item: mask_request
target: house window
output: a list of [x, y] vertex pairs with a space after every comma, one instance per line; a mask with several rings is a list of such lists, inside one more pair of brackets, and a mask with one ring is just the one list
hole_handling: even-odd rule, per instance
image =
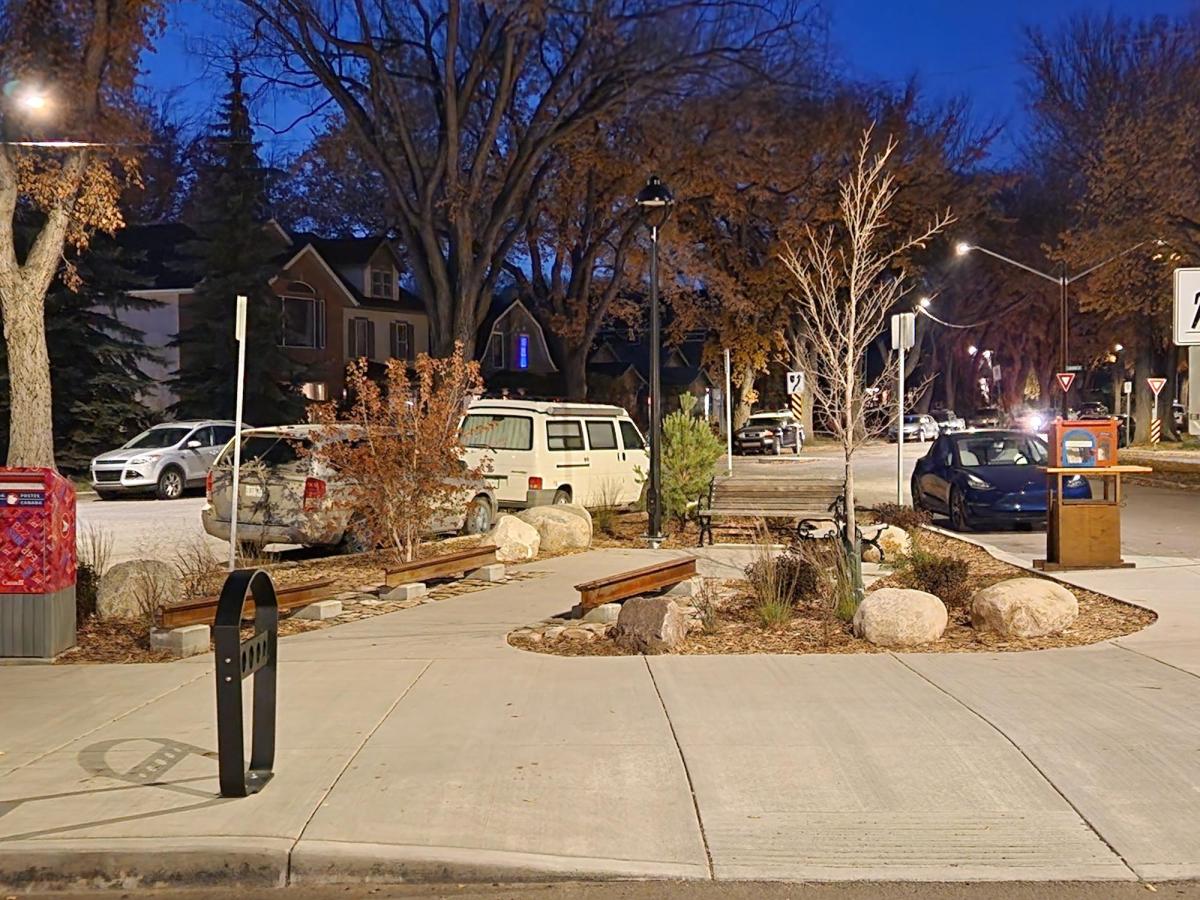
[[518, 333], [516, 343], [516, 368], [520, 370], [527, 370], [529, 367], [529, 335], [524, 333]]
[[506, 363], [506, 351], [505, 344], [508, 336], [502, 331], [493, 331], [490, 341], [490, 367], [494, 370], [504, 370]]
[[347, 335], [348, 345], [348, 358], [355, 359], [362, 357], [373, 358], [375, 354], [375, 333], [374, 322], [366, 318], [351, 318], [348, 323]]
[[414, 351], [413, 328], [411, 323], [397, 320], [392, 322], [390, 326], [390, 354], [392, 358], [407, 361], [413, 361], [415, 357]]
[[281, 346], [299, 348], [320, 349], [325, 346], [326, 318], [324, 301], [318, 297], [310, 286], [302, 282], [292, 282], [287, 286], [288, 294], [281, 298], [281, 311], [282, 325]]
[[390, 268], [372, 268], [371, 273], [371, 297], [394, 299], [394, 271]]

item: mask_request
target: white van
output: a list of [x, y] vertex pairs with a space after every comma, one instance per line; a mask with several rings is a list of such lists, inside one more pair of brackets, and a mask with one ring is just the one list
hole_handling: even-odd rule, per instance
[[625, 409], [607, 405], [498, 399], [476, 401], [469, 407], [462, 426], [468, 465], [481, 466], [500, 506], [525, 507], [555, 503], [576, 503], [589, 507], [628, 505], [638, 501], [648, 464], [647, 444]]

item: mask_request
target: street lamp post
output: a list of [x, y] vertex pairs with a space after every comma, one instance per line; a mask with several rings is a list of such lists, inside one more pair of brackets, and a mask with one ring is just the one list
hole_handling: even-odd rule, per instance
[[649, 517], [648, 540], [656, 548], [662, 541], [661, 464], [662, 422], [661, 371], [661, 327], [658, 290], [658, 243], [659, 229], [665, 224], [673, 209], [674, 197], [658, 175], [651, 175], [646, 184], [636, 196], [636, 202], [644, 222], [650, 227], [652, 251], [650, 265], [650, 474], [647, 496]]
[[[1059, 351], [1059, 372], [1066, 372], [1069, 364], [1069, 331], [1068, 318], [1069, 314], [1068, 291], [1070, 285], [1105, 266], [1149, 243], [1164, 244], [1161, 240], [1145, 239], [1120, 252], [1109, 257], [1074, 275], [1068, 275], [1065, 261], [1061, 263], [1058, 275], [1044, 272], [984, 247], [963, 241], [957, 243], [955, 249], [957, 255], [963, 256], [973, 251], [978, 251], [1020, 269], [1057, 284], [1059, 288], [1059, 326], [1060, 330]], [[1068, 411], [1067, 394], [1064, 390], [1061, 402], [1061, 411], [1064, 419]]]

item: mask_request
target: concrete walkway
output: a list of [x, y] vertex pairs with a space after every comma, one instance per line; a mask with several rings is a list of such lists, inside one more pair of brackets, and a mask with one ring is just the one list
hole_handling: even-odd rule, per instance
[[[1162, 619], [1142, 634], [1093, 647], [1019, 654], [913, 654], [708, 657], [558, 658], [508, 648], [506, 630], [569, 607], [574, 583], [639, 565], [663, 553], [606, 550], [535, 563], [543, 576], [282, 641], [276, 778], [254, 798], [224, 800], [217, 795], [212, 665], [208, 658], [156, 666], [4, 667], [0, 677], [0, 887], [219, 883], [270, 884], [415, 879], [458, 881], [575, 878], [994, 880], [1131, 880], [1200, 877], [1200, 562], [1141, 560], [1137, 571], [1081, 575], [1072, 582], [1155, 607]], [[729, 574], [743, 562], [706, 549], [703, 569]]]

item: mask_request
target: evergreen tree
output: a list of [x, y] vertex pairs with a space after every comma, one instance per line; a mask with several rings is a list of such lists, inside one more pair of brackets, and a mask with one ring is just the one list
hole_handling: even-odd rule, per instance
[[186, 217], [197, 238], [181, 248], [183, 265], [196, 284], [174, 345], [180, 346], [180, 370], [171, 385], [178, 398], [171, 411], [181, 418], [234, 417], [238, 349], [234, 334], [235, 297], [240, 294], [248, 296], [244, 420], [255, 425], [296, 421], [304, 405], [294, 388], [302, 372], [278, 345], [282, 329], [281, 303], [269, 288], [269, 279], [278, 272], [280, 247], [265, 234], [267, 179], [253, 135], [241, 73], [235, 63], [230, 90], [224, 99], [220, 121], [202, 145], [195, 184]]
[[[95, 238], [83, 256], [74, 262], [80, 283], [74, 291], [57, 278], [46, 297], [46, 330], [53, 400], [52, 418], [56, 461], [64, 471], [85, 471], [92, 456], [116, 447], [145, 427], [152, 416], [141, 399], [151, 380], [139, 366], [155, 357], [155, 350], [146, 346], [142, 332], [118, 320], [120, 310], [150, 308], [156, 302], [130, 297], [128, 291], [142, 286], [128, 259], [112, 239], [102, 235]], [[0, 420], [9, 417], [8, 366], [0, 345]], [[6, 442], [7, 432], [0, 434], [0, 443]]]

